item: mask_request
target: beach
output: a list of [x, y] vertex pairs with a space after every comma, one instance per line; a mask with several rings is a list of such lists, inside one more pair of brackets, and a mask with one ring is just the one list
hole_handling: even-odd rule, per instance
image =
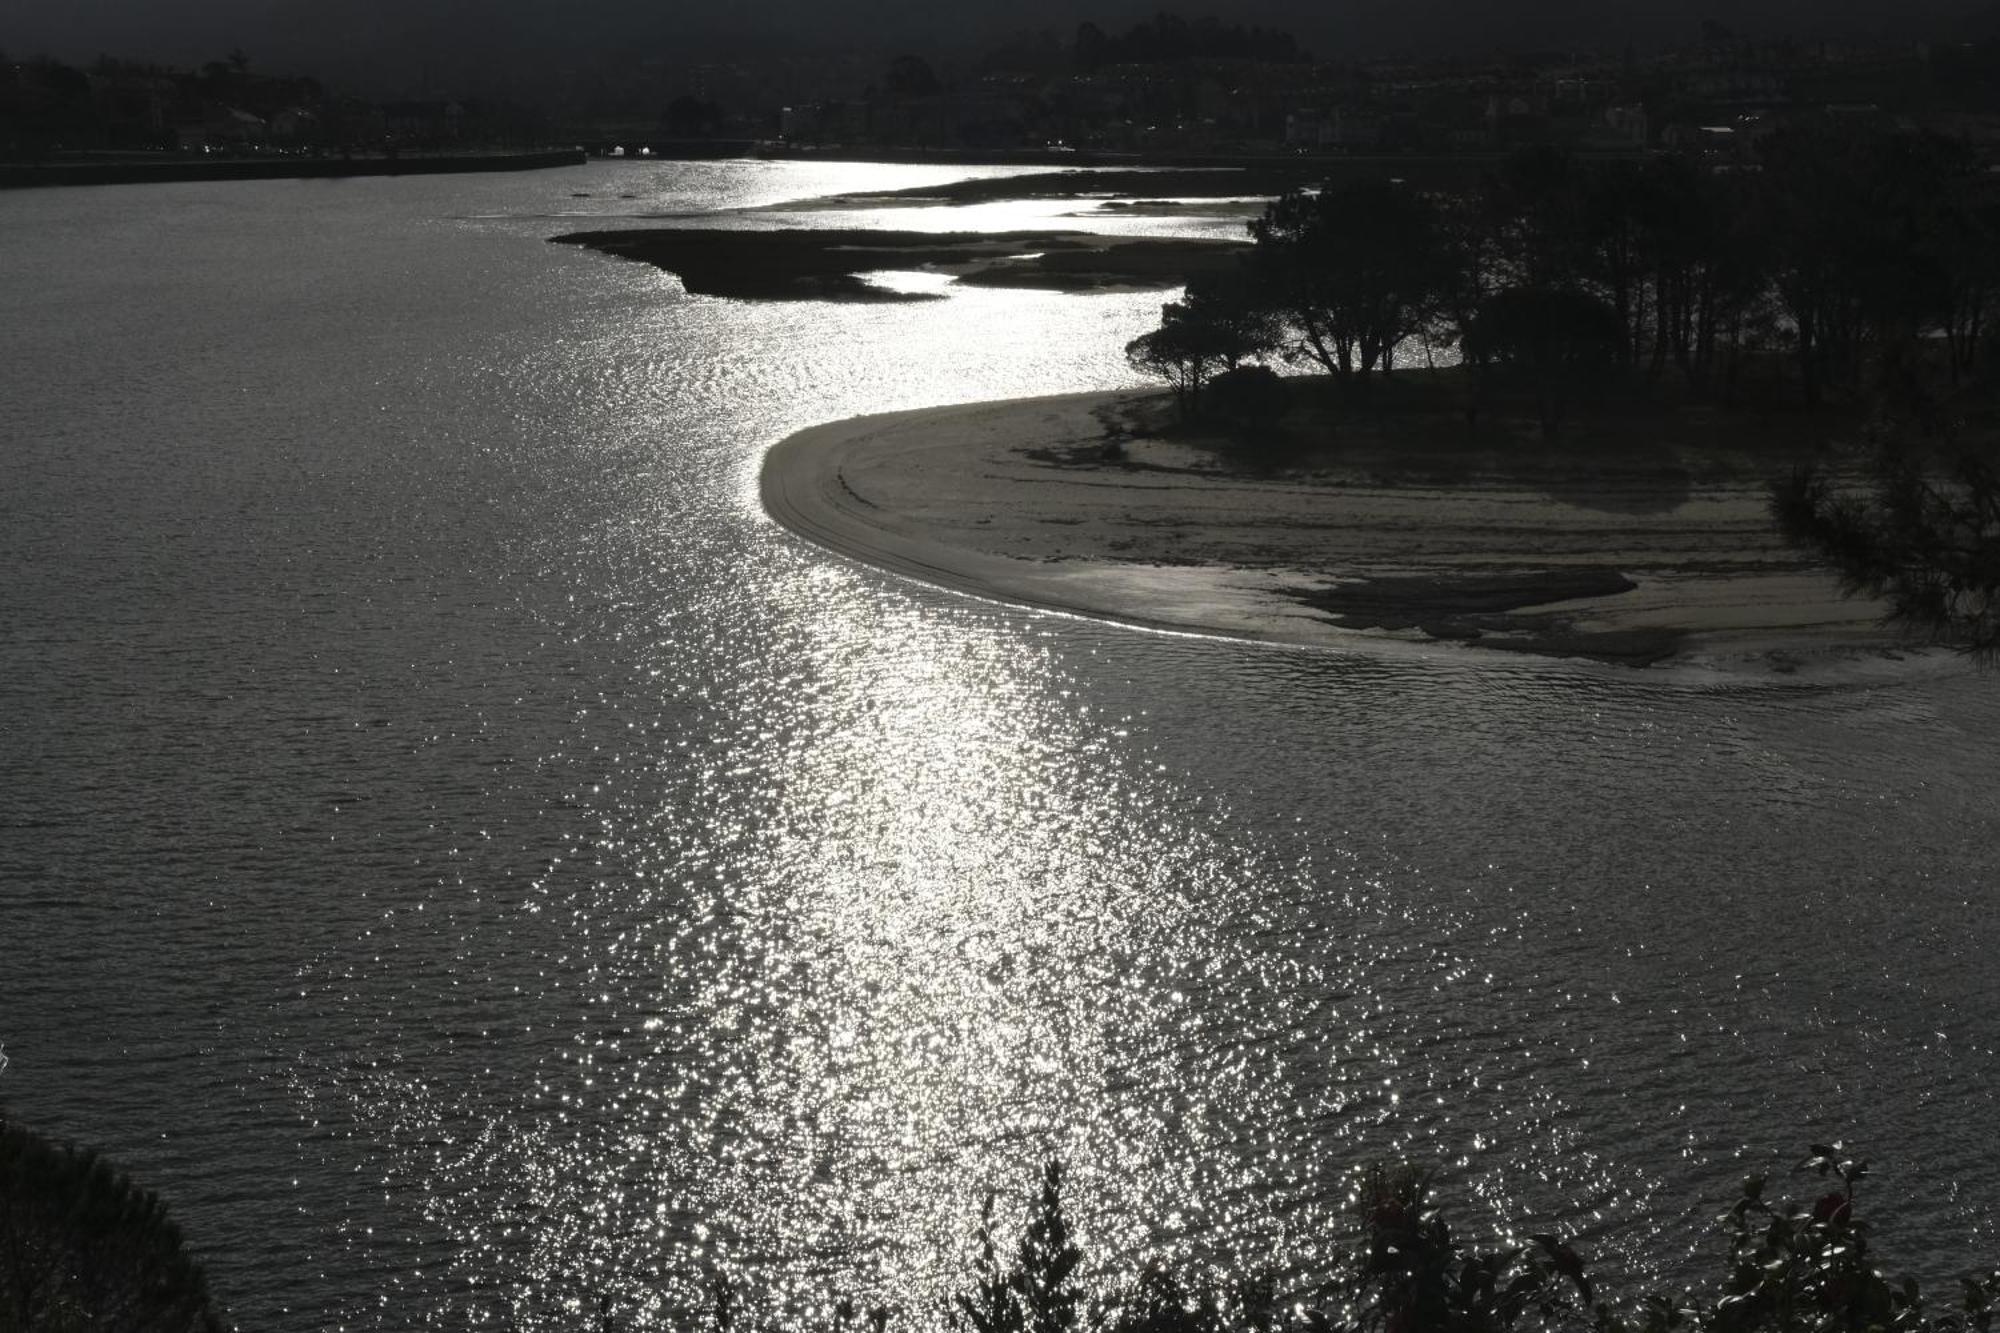
[[1362, 436], [1298, 463], [1262, 466], [1170, 432], [1160, 394], [1100, 393], [937, 408], [841, 421], [805, 430], [777, 444], [764, 459], [760, 490], [767, 512], [785, 528], [855, 559], [974, 595], [1152, 628], [1318, 647], [1351, 648], [1370, 640], [1587, 658], [1636, 666], [1673, 663], [1780, 672], [1904, 656], [1908, 646], [1881, 625], [1882, 603], [1843, 596], [1834, 578], [1779, 540], [1766, 513], [1767, 471], [1693, 447], [1598, 448], [1580, 438], [1551, 455], [1507, 441], [1474, 448]]

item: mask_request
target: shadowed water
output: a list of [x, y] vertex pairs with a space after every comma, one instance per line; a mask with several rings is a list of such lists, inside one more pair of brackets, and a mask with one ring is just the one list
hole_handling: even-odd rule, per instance
[[[1890, 1256], [1940, 1245], [1939, 1274], [1991, 1257], [1996, 1222], [1994, 888], [1999, 684], [1955, 670], [1877, 669], [1838, 686], [1706, 679], [1450, 652], [1319, 654], [1137, 632], [958, 599], [829, 558], [770, 526], [753, 498], [760, 451], [797, 427], [861, 412], [1129, 383], [1119, 348], [1156, 318], [1160, 297], [967, 291], [921, 306], [754, 305], [685, 297], [668, 275], [542, 241], [618, 213], [734, 226], [719, 210], [948, 178], [941, 168], [749, 164], [605, 166], [527, 176], [24, 191], [0, 199], [0, 570], [0, 1045], [0, 1103], [37, 1125], [105, 1147], [170, 1196], [236, 1318], [247, 1328], [575, 1327], [608, 1296], [624, 1327], [663, 1326], [721, 1271], [777, 1306], [807, 1307], [833, 1289], [923, 1310], [961, 1269], [984, 1188], [1023, 1189], [1046, 1153], [1072, 1162], [1080, 1227], [1091, 1251], [1233, 1257], [1309, 1283], [1358, 1167], [1397, 1154], [1443, 1166], [1466, 1213], [1496, 1229], [1557, 1209], [1613, 1270], [1677, 1271], [1742, 1174], [1842, 1132], [1879, 1162]], [[1070, 204], [807, 217], [836, 226], [1041, 226]], [[1187, 220], [1116, 219], [1132, 232], [1200, 232]]]

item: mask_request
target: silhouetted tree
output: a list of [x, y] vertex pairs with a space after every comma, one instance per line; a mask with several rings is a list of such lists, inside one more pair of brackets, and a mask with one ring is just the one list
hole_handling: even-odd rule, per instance
[[1881, 260], [1882, 220], [1868, 202], [1871, 171], [1866, 148], [1857, 135], [1829, 128], [1794, 128], [1775, 134], [1765, 148], [1759, 194], [1760, 222], [1772, 240], [1774, 290], [1793, 331], [1797, 359], [1807, 405], [1817, 406], [1830, 384], [1852, 384], [1858, 374], [1860, 349], [1868, 324], [1863, 298], [1875, 284], [1868, 277]]
[[995, 1223], [996, 1193], [989, 1191], [982, 1204], [981, 1219], [974, 1235], [979, 1250], [973, 1262], [974, 1280], [971, 1290], [957, 1293], [947, 1310], [954, 1328], [978, 1333], [1020, 1333], [1026, 1324], [1012, 1271], [1001, 1263]]
[[94, 1154], [52, 1142], [17, 1124], [0, 1121], [0, 1330], [90, 1329], [118, 1333], [219, 1333], [223, 1325], [211, 1307], [203, 1269], [182, 1249], [182, 1238], [159, 1199]]
[[[1069, 1236], [1058, 1164], [1047, 1165], [1021, 1243], [1009, 1261], [997, 1240], [996, 1195], [989, 1193], [981, 1210], [972, 1286], [955, 1293], [943, 1308], [947, 1323], [961, 1333], [1368, 1333], [1557, 1333], [1990, 1333], [2000, 1319], [2000, 1270], [1962, 1276], [1952, 1299], [1931, 1306], [1917, 1280], [1884, 1275], [1858, 1192], [1869, 1168], [1837, 1144], [1812, 1146], [1800, 1169], [1820, 1178], [1803, 1201], [1767, 1198], [1767, 1178], [1751, 1175], [1719, 1221], [1728, 1241], [1720, 1282], [1704, 1291], [1655, 1286], [1620, 1297], [1600, 1290], [1582, 1253], [1553, 1231], [1530, 1232], [1517, 1243], [1482, 1250], [1457, 1231], [1434, 1201], [1430, 1174], [1405, 1164], [1379, 1165], [1365, 1171], [1352, 1195], [1353, 1229], [1326, 1254], [1332, 1280], [1281, 1299], [1266, 1275], [1217, 1284], [1153, 1263], [1125, 1281], [1099, 1279], [1100, 1294], [1083, 1310], [1075, 1277], [1084, 1257]], [[744, 1319], [732, 1284], [713, 1283], [710, 1328], [719, 1333], [757, 1326]], [[860, 1310], [853, 1300], [835, 1302], [829, 1323], [788, 1321], [783, 1327], [853, 1333]], [[865, 1315], [873, 1333], [883, 1333], [895, 1312], [879, 1306]], [[896, 1326], [929, 1327], [928, 1319]]]
[[1415, 1332], [1500, 1333], [1526, 1321], [1546, 1324], [1587, 1315], [1595, 1295], [1578, 1252], [1552, 1235], [1535, 1235], [1530, 1245], [1483, 1253], [1468, 1248], [1429, 1200], [1431, 1181], [1427, 1173], [1405, 1166], [1375, 1168], [1363, 1180], [1356, 1203], [1362, 1234], [1338, 1285], [1362, 1316], [1351, 1328]]
[[1487, 300], [1510, 287], [1582, 293], [1601, 299], [1614, 312], [1620, 330], [1615, 359], [1626, 367], [1645, 366], [1654, 379], [1673, 363], [1696, 389], [1707, 389], [1724, 360], [1734, 374], [1736, 354], [1766, 301], [1770, 286], [1762, 231], [1750, 226], [1741, 191], [1731, 181], [1680, 157], [1589, 163], [1551, 146], [1514, 152], [1471, 196], [1450, 200], [1441, 211], [1454, 273], [1439, 307], [1450, 323], [1467, 330]]
[[1227, 337], [1211, 327], [1191, 320], [1175, 319], [1170, 312], [1160, 328], [1130, 341], [1126, 348], [1127, 361], [1138, 371], [1164, 379], [1172, 390], [1181, 420], [1191, 420], [1199, 414], [1203, 387], [1231, 364]]
[[1993, 184], [1964, 145], [1930, 134], [1888, 134], [1834, 124], [1796, 126], [1771, 137], [1757, 185], [1755, 219], [1771, 258], [1773, 289], [1791, 326], [1807, 402], [1816, 405], [1830, 390], [1871, 391], [1878, 372], [1915, 364], [1910, 354], [1918, 340], [1942, 334], [1951, 355], [1948, 365], [1960, 377], [1971, 370], [1995, 284]]
[[1293, 359], [1310, 361], [1349, 383], [1365, 386], [1374, 370], [1390, 371], [1397, 346], [1422, 330], [1451, 282], [1451, 266], [1436, 205], [1426, 196], [1390, 182], [1370, 180], [1333, 184], [1314, 195], [1292, 190], [1274, 201], [1250, 228], [1257, 245], [1253, 258], [1264, 301], [1283, 318], [1292, 336], [1287, 352]]
[[1027, 1333], [1066, 1333], [1076, 1326], [1081, 1293], [1076, 1273], [1083, 1255], [1072, 1239], [1061, 1201], [1061, 1188], [1064, 1170], [1060, 1161], [1050, 1160], [1044, 1164], [1042, 1185], [1038, 1201], [1019, 1245], [1017, 1261], [1017, 1285], [1027, 1317]]
[[1076, 1275], [1083, 1256], [1070, 1234], [1060, 1192], [1064, 1173], [1061, 1163], [1052, 1159], [1043, 1166], [1041, 1189], [1011, 1265], [1002, 1265], [996, 1238], [994, 1215], [996, 1196], [988, 1193], [982, 1208], [973, 1290], [958, 1294], [948, 1312], [954, 1326], [972, 1333], [1067, 1333], [1078, 1327], [1082, 1291]]
[[1636, 224], [1640, 273], [1628, 325], [1633, 340], [1628, 365], [1644, 360], [1655, 379], [1670, 362], [1682, 370], [1690, 387], [1708, 389], [1721, 368], [1732, 383], [1747, 333], [1767, 306], [1770, 283], [1764, 238], [1748, 224], [1746, 199], [1738, 177], [1717, 176], [1683, 157], [1655, 158], [1627, 177], [1632, 224]]
[[1883, 217], [1882, 238], [1894, 248], [1878, 272], [1882, 291], [1876, 302], [1883, 338], [1941, 335], [1949, 350], [1947, 369], [1954, 384], [1975, 370], [1988, 309], [2000, 288], [2000, 190], [1967, 143], [1932, 133], [1891, 135], [1879, 147], [1875, 205]]
[[1534, 394], [1544, 436], [1556, 435], [1568, 404], [1578, 391], [1600, 384], [1616, 368], [1623, 331], [1615, 311], [1600, 299], [1579, 290], [1531, 286], [1504, 289], [1488, 299], [1465, 338], [1475, 363], [1510, 367]]
[[1991, 185], [1960, 181], [1927, 243], [1936, 250], [1948, 284], [1941, 329], [1948, 348], [1951, 380], [1956, 384], [1977, 372], [1989, 320], [2000, 303], [2000, 198]]
[[1626, 333], [1621, 350], [1620, 360], [1631, 365], [1639, 358], [1647, 317], [1647, 225], [1664, 203], [1648, 187], [1653, 184], [1641, 163], [1616, 160], [1588, 174], [1583, 187], [1583, 227], [1595, 278], [1602, 286]]
[[1174, 392], [1181, 417], [1186, 420], [1199, 416], [1203, 389], [1213, 377], [1272, 350], [1280, 333], [1272, 314], [1256, 301], [1240, 276], [1229, 276], [1191, 283], [1182, 300], [1162, 306], [1162, 327], [1127, 344], [1127, 360], [1140, 371], [1165, 379]]
[[1284, 380], [1266, 365], [1243, 365], [1226, 370], [1214, 377], [1207, 389], [1209, 409], [1216, 415], [1247, 428], [1254, 435], [1268, 432], [1285, 413], [1290, 404], [1290, 397]]
[[1194, 280], [1188, 285], [1181, 301], [1163, 308], [1164, 318], [1197, 324], [1208, 330], [1230, 370], [1247, 361], [1260, 358], [1280, 347], [1284, 334], [1283, 322], [1264, 300], [1252, 271], [1240, 270]]
[[1483, 187], [1492, 198], [1488, 208], [1500, 221], [1501, 256], [1511, 285], [1568, 288], [1578, 285], [1591, 268], [1590, 178], [1572, 154], [1553, 146], [1534, 146], [1511, 153]]
[[1444, 256], [1440, 287], [1432, 304], [1439, 327], [1431, 331], [1462, 340], [1487, 300], [1507, 282], [1503, 251], [1502, 233], [1505, 220], [1493, 193], [1481, 190], [1443, 197], [1438, 204], [1439, 229]]
[[2000, 471], [1991, 449], [1977, 450], [1949, 443], [1927, 449], [1892, 427], [1884, 427], [1865, 488], [1843, 488], [1821, 468], [1806, 467], [1772, 489], [1771, 511], [1783, 535], [1833, 566], [1847, 592], [1887, 598], [1891, 621], [1907, 632], [1954, 645], [1988, 662], [2000, 656]]

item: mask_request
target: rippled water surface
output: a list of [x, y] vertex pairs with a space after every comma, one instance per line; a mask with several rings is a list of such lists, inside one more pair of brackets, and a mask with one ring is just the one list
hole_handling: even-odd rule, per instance
[[[1890, 1256], [1938, 1245], [1938, 1274], [1993, 1257], [1995, 1218], [1997, 681], [1954, 670], [1882, 671], [1839, 685], [1703, 678], [1451, 653], [1310, 653], [1144, 633], [959, 599], [830, 558], [769, 525], [753, 497], [760, 451], [797, 427], [861, 412], [1128, 383], [1119, 348], [1155, 318], [1160, 297], [969, 291], [919, 306], [754, 305], [686, 297], [670, 275], [542, 241], [623, 213], [660, 225], [1041, 226], [1073, 205], [798, 215], [727, 210], [964, 175], [940, 168], [743, 164], [602, 166], [520, 176], [23, 191], [0, 198], [0, 729], [0, 1100], [31, 1123], [102, 1146], [170, 1196], [238, 1321], [253, 1329], [578, 1328], [607, 1301], [623, 1327], [664, 1326], [719, 1273], [743, 1276], [757, 1301], [804, 1308], [834, 1289], [922, 1310], [962, 1267], [983, 1190], [1022, 1190], [1045, 1154], [1073, 1163], [1073, 1202], [1091, 1251], [1233, 1257], [1309, 1283], [1356, 1168], [1399, 1154], [1443, 1167], [1465, 1216], [1499, 1230], [1557, 1209], [1612, 1269], [1679, 1271], [1745, 1170], [1787, 1163], [1807, 1139], [1844, 1134], [1877, 1160]], [[1199, 224], [1121, 219], [1125, 231], [1201, 230]]]

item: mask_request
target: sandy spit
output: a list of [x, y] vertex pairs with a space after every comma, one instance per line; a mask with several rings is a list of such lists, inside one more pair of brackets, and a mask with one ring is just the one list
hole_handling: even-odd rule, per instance
[[[1434, 479], [1337, 459], [1309, 473], [1244, 471], [1189, 445], [1120, 430], [1146, 395], [1094, 393], [938, 408], [850, 419], [810, 428], [775, 444], [762, 463], [763, 506], [778, 524], [834, 552], [926, 582], [998, 600], [1152, 628], [1350, 651], [1373, 642], [1444, 645], [1456, 652], [1506, 651], [1729, 672], [1897, 673], [1921, 659], [1880, 626], [1881, 605], [1843, 597], [1830, 575], [1804, 565], [1768, 528], [1762, 480], [1749, 477], [1696, 484], [1608, 467], [1551, 485], [1545, 468]], [[1128, 434], [1124, 459], [1103, 456], [1108, 430]]]

